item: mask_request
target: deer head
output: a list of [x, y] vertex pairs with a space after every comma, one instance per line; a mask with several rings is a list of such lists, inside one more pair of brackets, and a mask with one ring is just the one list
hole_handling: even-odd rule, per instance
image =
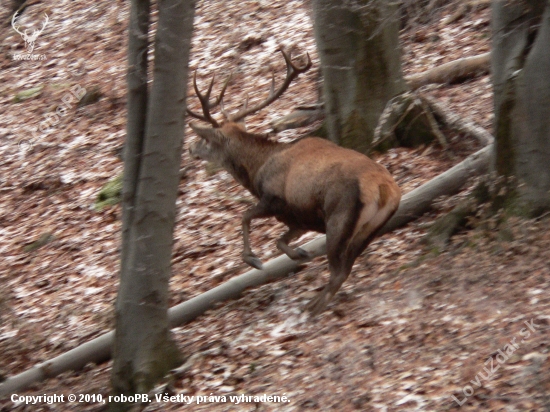
[[[286, 63], [287, 72], [285, 79], [279, 88], [275, 91], [275, 79], [273, 75], [269, 94], [265, 100], [249, 107], [248, 96], [245, 100], [242, 109], [232, 115], [226, 112], [223, 106], [223, 98], [231, 76], [224, 82], [220, 93], [216, 99], [212, 100], [210, 98], [214, 82], [214, 76], [212, 79], [205, 94], [201, 93], [197, 85], [196, 71], [193, 80], [193, 86], [202, 108], [202, 115], [187, 109], [187, 113], [193, 117], [209, 123], [213, 127], [202, 126], [194, 122], [190, 122], [190, 126], [202, 139], [197, 143], [190, 146], [190, 154], [194, 157], [220, 164], [225, 167], [227, 160], [241, 150], [242, 138], [246, 132], [244, 121], [245, 117], [266, 107], [279, 98], [299, 75], [309, 70], [312, 64], [309, 54], [306, 54], [307, 62], [301, 67], [293, 63], [289, 54], [282, 50], [281, 51]], [[212, 117], [211, 110], [218, 106], [220, 105], [224, 120], [220, 123]], [[265, 145], [269, 146], [267, 141]]]

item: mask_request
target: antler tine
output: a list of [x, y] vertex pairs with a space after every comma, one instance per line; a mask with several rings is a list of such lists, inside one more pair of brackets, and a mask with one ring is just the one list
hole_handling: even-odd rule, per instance
[[269, 95], [270, 97], [274, 95], [275, 91], [275, 76], [273, 72], [272, 73], [272, 80], [270, 88], [270, 93]]
[[210, 123], [215, 127], [219, 127], [218, 122], [214, 119], [212, 117], [210, 113], [210, 108], [211, 108], [209, 100], [215, 78], [215, 74], [212, 78], [207, 91], [205, 95], [202, 94], [199, 89], [197, 83], [197, 72], [195, 71], [193, 79], [193, 84], [196, 95], [200, 102], [202, 107], [203, 115], [200, 115], [191, 111], [192, 110], [187, 109], [187, 112], [192, 116], [201, 120], [206, 121]]
[[250, 114], [265, 108], [279, 98], [286, 90], [294, 79], [300, 74], [305, 72], [311, 68], [312, 64], [309, 54], [306, 52], [307, 62], [303, 67], [299, 67], [292, 62], [290, 57], [282, 48], [281, 51], [285, 60], [287, 68], [287, 74], [283, 83], [276, 92], [274, 89], [274, 75], [273, 78], [269, 95], [267, 99], [257, 105], [250, 108], [244, 108], [229, 118], [232, 121], [240, 121]]
[[223, 103], [223, 98], [228, 85], [233, 75], [233, 72], [231, 72], [225, 81], [219, 96], [218, 97], [215, 101], [214, 103], [211, 103], [211, 107], [214, 107], [218, 105]]
[[205, 117], [195, 112], [188, 108], [186, 108], [186, 111], [189, 116], [190, 114], [190, 116], [203, 121], [208, 121]]
[[[247, 109], [249, 101], [249, 95], [250, 94], [246, 93], [245, 100], [242, 107], [241, 111], [243, 111]], [[226, 120], [232, 120], [234, 116], [231, 116], [231, 115], [224, 111], [224, 115]]]
[[[203, 115], [201, 115], [187, 108], [187, 113], [191, 116], [198, 119], [211, 123], [215, 127], [220, 127], [218, 122], [212, 117], [209, 110], [221, 104], [223, 104], [223, 97], [232, 76], [232, 72], [228, 77], [225, 82], [219, 95], [213, 102], [210, 101], [210, 97], [215, 80], [215, 74], [211, 80], [209, 86], [204, 96], [200, 91], [197, 85], [197, 72], [195, 71], [193, 79], [193, 84], [196, 95], [200, 102], [202, 107]], [[223, 106], [222, 109], [223, 112]]]

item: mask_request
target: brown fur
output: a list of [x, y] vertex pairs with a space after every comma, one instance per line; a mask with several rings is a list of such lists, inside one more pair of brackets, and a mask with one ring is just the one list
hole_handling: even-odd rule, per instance
[[383, 184], [382, 183], [379, 187], [379, 195], [378, 208], [380, 209], [384, 207], [387, 203], [389, 199], [390, 194], [387, 185]]
[[399, 187], [385, 168], [362, 154], [336, 145], [327, 140], [311, 137], [301, 139], [289, 144], [269, 141], [262, 136], [247, 133], [238, 123], [229, 123], [217, 128], [204, 128], [191, 123], [192, 128], [203, 140], [190, 148], [191, 154], [206, 160], [215, 161], [227, 170], [259, 200], [258, 204], [245, 212], [243, 219], [244, 260], [254, 267], [261, 268], [261, 262], [251, 251], [249, 241], [249, 226], [252, 219], [273, 216], [287, 225], [290, 230], [277, 241], [278, 247], [292, 259], [304, 258], [308, 255], [302, 249], [292, 249], [288, 244], [292, 239], [310, 230], [327, 234], [327, 255], [331, 274], [329, 284], [308, 306], [313, 314], [321, 312], [349, 274], [354, 262], [398, 207], [401, 195]]

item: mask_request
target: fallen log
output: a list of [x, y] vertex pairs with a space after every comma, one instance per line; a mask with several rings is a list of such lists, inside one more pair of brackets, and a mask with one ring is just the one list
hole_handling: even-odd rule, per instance
[[[488, 168], [493, 150], [493, 145], [489, 145], [470, 156], [452, 168], [421, 186], [404, 195], [395, 216], [381, 229], [380, 235], [387, 233], [414, 220], [429, 210], [434, 199], [440, 196], [454, 194], [463, 186], [470, 177], [484, 173]], [[237, 298], [248, 288], [262, 285], [285, 277], [300, 270], [305, 261], [292, 261], [284, 254], [264, 264], [264, 270], [253, 269], [185, 302], [169, 309], [170, 328], [180, 326], [193, 320], [218, 303]], [[108, 360], [111, 356], [111, 351], [114, 335], [111, 331], [52, 359], [37, 365], [32, 368], [17, 375], [8, 378], [0, 384], [0, 397], [24, 390], [34, 383], [53, 377], [65, 371], [82, 369], [88, 363], [98, 364]], [[305, 244], [302, 248], [311, 253], [313, 257], [320, 256], [326, 253], [326, 236], [321, 236]]]
[[479, 9], [484, 8], [490, 6], [491, 0], [472, 0], [468, 1], [461, 1], [458, 5], [455, 12], [449, 16], [442, 20], [442, 24], [445, 25], [451, 24], [463, 18], [469, 10], [474, 9]]
[[293, 109], [293, 111], [287, 115], [277, 119], [271, 122], [271, 125], [273, 132], [277, 133], [284, 130], [297, 128], [310, 125], [319, 120], [324, 119], [324, 107], [321, 103], [317, 105], [305, 106], [299, 106]]
[[425, 85], [433, 83], [445, 83], [450, 84], [459, 82], [474, 77], [479, 74], [484, 74], [489, 72], [490, 68], [490, 52], [474, 56], [462, 58], [451, 62], [446, 63], [424, 72], [408, 76], [405, 79], [410, 89], [415, 90]]

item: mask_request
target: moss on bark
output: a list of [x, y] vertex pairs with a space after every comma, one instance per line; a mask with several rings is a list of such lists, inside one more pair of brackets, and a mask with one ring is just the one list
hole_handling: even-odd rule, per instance
[[341, 138], [340, 145], [344, 147], [350, 148], [363, 153], [367, 153], [370, 149], [372, 141], [372, 134], [368, 134], [369, 126], [365, 120], [358, 112], [355, 108], [350, 114], [344, 124]]

